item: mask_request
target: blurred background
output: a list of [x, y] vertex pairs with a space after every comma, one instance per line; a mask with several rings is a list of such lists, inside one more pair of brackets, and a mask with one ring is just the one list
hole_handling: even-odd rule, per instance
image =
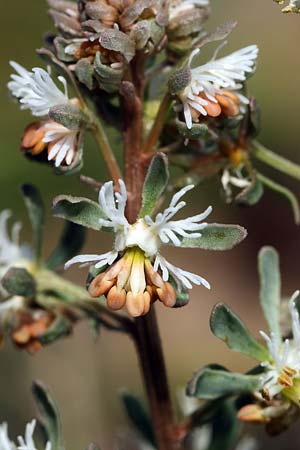
[[[291, 211], [286, 201], [267, 190], [260, 204], [247, 210], [224, 204], [219, 195], [217, 183], [212, 180], [204, 184], [195, 191], [191, 210], [200, 212], [210, 203], [215, 208], [210, 220], [241, 224], [249, 230], [249, 238], [235, 250], [222, 254], [217, 253], [165, 250], [165, 254], [180, 266], [199, 273], [210, 281], [213, 289], [209, 292], [202, 288], [193, 288], [190, 305], [180, 310], [167, 310], [159, 304], [157, 308], [173, 394], [185, 384], [195, 370], [208, 362], [218, 362], [233, 370], [247, 370], [253, 362], [231, 352], [209, 332], [208, 319], [213, 305], [220, 300], [226, 302], [247, 321], [250, 329], [257, 335], [259, 330], [265, 326], [258, 304], [258, 280], [256, 266], [257, 253], [263, 244], [273, 244], [280, 252], [284, 294], [289, 295], [300, 286], [298, 256], [300, 249], [300, 229], [294, 225]], [[86, 324], [77, 327], [73, 336], [44, 349], [34, 357], [18, 351], [8, 343], [0, 354], [0, 419], [9, 421], [12, 436], [23, 432], [25, 423], [35, 414], [35, 407], [30, 393], [31, 379], [40, 379], [50, 386], [60, 406], [67, 448], [82, 449], [91, 441], [97, 441], [103, 449], [112, 448], [113, 435], [126, 425], [126, 419], [118, 399], [119, 388], [126, 387], [142, 397], [144, 393], [132, 344], [124, 337], [103, 332], [95, 343]], [[300, 60], [298, 44], [300, 40], [300, 17], [296, 15], [283, 15], [277, 5], [270, 0], [212, 0], [214, 14], [208, 25], [210, 29], [231, 19], [238, 19], [238, 26], [231, 35], [226, 52], [254, 43], [260, 46], [259, 68], [250, 83], [250, 91], [255, 94], [263, 112], [263, 129], [260, 138], [266, 146], [300, 163], [299, 134], [299, 111], [300, 105], [299, 84]], [[14, 59], [29, 68], [41, 64], [33, 51], [42, 45], [42, 36], [53, 27], [46, 13], [46, 2], [42, 0], [2, 2], [2, 12], [0, 16], [1, 99], [0, 108], [1, 190], [0, 207], [13, 209], [15, 219], [23, 219], [23, 240], [30, 239], [30, 233], [19, 189], [22, 182], [32, 182], [40, 188], [48, 208], [47, 242], [45, 252], [49, 252], [57, 238], [62, 225], [60, 221], [52, 218], [50, 212], [51, 199], [57, 194], [68, 193], [94, 196], [93, 192], [80, 184], [77, 177], [56, 177], [49, 167], [28, 162], [19, 152], [20, 137], [24, 128], [31, 119], [29, 113], [23, 112], [9, 98], [5, 87], [11, 73], [7, 61]], [[108, 178], [92, 140], [85, 149], [84, 174], [102, 179]], [[297, 439], [291, 439], [291, 434], [300, 434], [297, 426], [271, 442], [261, 431], [262, 448], [268, 445], [273, 448], [294, 450], [299, 448]], [[110, 248], [102, 234], [90, 233], [85, 250], [89, 252], [103, 252]], [[300, 184], [277, 174], [276, 179], [290, 187], [299, 196]], [[86, 271], [73, 269], [65, 275], [81, 283], [85, 279]], [[118, 148], [118, 140], [114, 137], [114, 145]]]

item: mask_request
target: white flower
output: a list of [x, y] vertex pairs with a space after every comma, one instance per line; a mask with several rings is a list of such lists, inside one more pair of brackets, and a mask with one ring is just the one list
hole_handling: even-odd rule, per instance
[[13, 225], [12, 229], [11, 236], [9, 236], [7, 228], [7, 222], [11, 216], [11, 212], [9, 210], [5, 210], [0, 213], [0, 279], [11, 266], [19, 266], [23, 267], [27, 263], [31, 256], [30, 248], [26, 245], [20, 245], [19, 238], [20, 231], [21, 227], [21, 223], [18, 222]]
[[[12, 442], [10, 440], [8, 436], [7, 424], [3, 422], [0, 426], [0, 450], [37, 450], [37, 447], [33, 438], [33, 434], [35, 429], [36, 424], [36, 420], [32, 420], [31, 422], [26, 425], [25, 433], [25, 437], [19, 436], [18, 441], [19, 445], [17, 446]], [[51, 443], [48, 441], [45, 447], [45, 450], [51, 450]]]
[[209, 0], [171, 0], [169, 3], [169, 19], [170, 21], [185, 13], [189, 11], [191, 11], [195, 8], [208, 6], [210, 4]]
[[43, 142], [48, 144], [48, 161], [55, 160], [55, 166], [58, 167], [65, 161], [66, 165], [71, 165], [75, 158], [77, 152], [78, 142], [78, 130], [70, 130], [62, 125], [55, 122], [49, 121], [45, 126], [45, 134], [42, 140]]
[[[191, 82], [179, 96], [182, 106], [186, 123], [188, 128], [192, 128], [193, 121], [197, 121], [201, 115], [214, 117], [219, 116], [222, 112], [227, 115], [236, 115], [238, 111], [237, 105], [240, 103], [244, 104], [248, 104], [248, 99], [238, 92], [242, 87], [247, 75], [253, 72], [258, 54], [258, 48], [255, 44], [241, 49], [225, 57], [218, 59], [213, 59], [208, 63], [198, 67], [191, 69]], [[195, 55], [199, 53], [200, 49], [196, 49], [190, 56], [190, 65]]]
[[0, 450], [16, 450], [16, 448], [15, 444], [11, 441], [10, 440], [8, 436], [8, 430], [7, 423], [3, 423], [1, 424], [0, 425]]
[[44, 69], [38, 68], [33, 68], [31, 72], [27, 71], [24, 67], [13, 61], [9, 64], [14, 68], [17, 74], [11, 74], [11, 80], [8, 84], [8, 88], [12, 95], [18, 99], [21, 104], [21, 109], [30, 109], [34, 116], [46, 116], [48, 113], [51, 107], [67, 103], [69, 102], [67, 87], [67, 83], [64, 77], [60, 76], [57, 79], [63, 84], [64, 92], [59, 89], [53, 81], [49, 74]]
[[51, 120], [45, 120], [47, 121], [37, 122], [32, 124], [27, 127], [22, 138], [22, 150], [34, 156], [38, 155], [47, 149], [48, 153], [48, 161], [54, 161], [55, 167], [59, 167], [63, 165], [69, 166], [75, 162], [78, 155], [79, 138], [80, 132], [79, 130], [71, 130], [60, 124]]
[[[182, 237], [197, 238], [201, 237], [201, 231], [208, 225], [202, 221], [211, 213], [211, 207], [201, 214], [189, 218], [178, 220], [172, 220], [175, 214], [187, 204], [180, 198], [194, 186], [186, 186], [174, 195], [168, 208], [157, 214], [154, 220], [148, 216], [139, 219], [133, 224], [129, 224], [125, 216], [125, 210], [127, 199], [126, 187], [123, 181], [119, 179], [120, 187], [120, 192], [114, 193], [113, 182], [105, 183], [99, 193], [99, 203], [107, 218], [98, 220], [104, 229], [113, 230], [116, 236], [113, 250], [104, 254], [80, 255], [73, 258], [65, 264], [65, 269], [76, 263], [94, 263], [96, 269], [112, 266], [95, 278], [90, 287], [90, 295], [97, 296], [107, 293], [108, 305], [114, 309], [119, 309], [126, 304], [136, 302], [134, 308], [129, 308], [132, 315], [135, 308], [139, 314], [146, 312], [156, 294], [168, 306], [174, 306], [176, 299], [176, 294], [173, 287], [168, 282], [172, 276], [181, 285], [188, 289], [192, 288], [192, 283], [210, 288], [209, 283], [201, 277], [178, 268], [166, 260], [160, 253], [161, 244], [169, 244], [180, 247]], [[147, 303], [147, 307], [138, 309], [137, 305], [142, 296]], [[119, 294], [119, 301], [114, 303], [116, 296], [116, 288]], [[110, 292], [113, 299], [110, 301]]]
[[292, 323], [292, 331], [293, 337], [291, 340], [287, 339], [283, 342], [276, 337], [274, 333], [271, 333], [270, 337], [262, 331], [260, 333], [267, 344], [270, 356], [270, 360], [262, 363], [262, 365], [267, 371], [261, 376], [261, 388], [267, 391], [269, 397], [272, 398], [285, 388], [292, 387], [295, 378], [299, 379], [300, 375], [300, 326], [299, 315], [295, 303], [296, 298], [298, 297], [300, 292], [296, 291], [292, 296], [289, 302], [289, 307]]
[[226, 168], [223, 172], [221, 179], [221, 183], [225, 193], [227, 201], [230, 202], [232, 198], [232, 190], [231, 186], [243, 189], [251, 185], [251, 181], [247, 178], [244, 177], [240, 168], [233, 170]]

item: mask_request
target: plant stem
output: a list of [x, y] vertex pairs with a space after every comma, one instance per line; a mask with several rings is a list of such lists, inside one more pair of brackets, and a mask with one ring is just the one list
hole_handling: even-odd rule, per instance
[[299, 204], [297, 198], [290, 190], [268, 178], [260, 173], [257, 172], [257, 179], [261, 181], [264, 185], [276, 192], [277, 192], [285, 197], [289, 201], [293, 211], [295, 223], [298, 225], [300, 224], [300, 211]]
[[171, 401], [163, 352], [159, 332], [156, 315], [153, 305], [150, 311], [145, 317], [136, 318], [136, 337], [135, 342], [146, 389], [149, 401], [150, 407], [156, 439], [157, 448], [160, 450], [176, 450], [179, 446], [176, 437]]
[[[178, 450], [170, 395], [165, 364], [154, 307], [150, 311], [146, 316], [135, 319], [135, 342], [149, 403], [156, 440], [157, 450]], [[125, 179], [128, 192], [126, 215], [130, 223], [135, 222], [141, 206], [141, 196], [143, 183], [145, 176], [145, 169], [142, 158], [143, 130], [143, 104], [144, 70], [142, 61], [136, 61], [132, 64], [130, 80], [123, 82], [120, 91], [123, 110], [123, 131], [125, 166]], [[159, 134], [158, 125], [150, 138], [154, 145]], [[161, 122], [157, 118], [156, 123]], [[164, 103], [166, 109], [166, 99]]]
[[273, 152], [265, 147], [258, 141], [254, 140], [252, 143], [252, 148], [253, 154], [256, 158], [270, 166], [300, 181], [300, 166]]
[[149, 153], [152, 151], [160, 136], [165, 122], [165, 118], [170, 106], [171, 101], [171, 97], [169, 93], [166, 93], [160, 105], [159, 109], [152, 127], [147, 138], [144, 148], [143, 153]]
[[115, 185], [117, 186], [119, 185], [118, 180], [123, 178], [119, 167], [106, 135], [100, 122], [96, 117], [93, 117], [93, 122], [91, 128], [95, 139], [97, 143], [107, 166], [109, 172]]

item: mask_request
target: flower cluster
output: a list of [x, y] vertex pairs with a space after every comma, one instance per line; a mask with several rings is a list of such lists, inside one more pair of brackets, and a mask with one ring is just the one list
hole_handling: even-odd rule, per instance
[[63, 91], [59, 89], [52, 79], [48, 72], [40, 68], [34, 68], [30, 72], [16, 62], [11, 62], [11, 65], [17, 73], [11, 75], [11, 80], [8, 84], [8, 88], [11, 94], [20, 101], [21, 109], [29, 109], [34, 116], [46, 118], [44, 120], [30, 124], [25, 131], [22, 140], [22, 147], [23, 151], [32, 156], [43, 155], [47, 150], [47, 157], [48, 161], [53, 161], [56, 167], [63, 165], [69, 167], [73, 167], [77, 164], [80, 155], [79, 148], [79, 139], [81, 132], [80, 128], [76, 129], [70, 129], [61, 124], [54, 121], [49, 118], [49, 113], [52, 108], [63, 105], [79, 106], [77, 98], [69, 99], [66, 79], [61, 76], [57, 77], [63, 86]]
[[[204, 117], [217, 117], [222, 114], [226, 116], [236, 116], [249, 102], [247, 98], [240, 93], [247, 75], [254, 71], [258, 53], [258, 49], [256, 45], [251, 45], [222, 58], [216, 60], [214, 56], [211, 61], [203, 65], [190, 69], [187, 84], [181, 92], [177, 93], [178, 100], [181, 102], [178, 109], [183, 111], [184, 116], [187, 128], [191, 129], [194, 122], [198, 122]], [[189, 61], [189, 68], [193, 60], [200, 50], [196, 49], [191, 54]]]
[[212, 207], [207, 208], [203, 213], [186, 219], [178, 220], [172, 220], [176, 213], [186, 205], [182, 198], [193, 186], [187, 186], [175, 194], [167, 208], [153, 219], [148, 215], [137, 220], [134, 224], [130, 224], [125, 216], [125, 210], [127, 199], [126, 187], [123, 181], [119, 180], [121, 191], [114, 193], [113, 182], [108, 182], [104, 184], [99, 193], [99, 203], [106, 216], [106, 219], [98, 219], [101, 227], [112, 230], [115, 234], [115, 241], [113, 250], [107, 253], [99, 255], [84, 255], [76, 256], [66, 263], [66, 269], [75, 263], [96, 263], [95, 268], [103, 271], [93, 279], [89, 287], [90, 294], [95, 298], [105, 294], [107, 298], [107, 305], [114, 310], [118, 310], [126, 306], [129, 314], [135, 317], [145, 314], [149, 311], [150, 304], [157, 299], [163, 302], [165, 306], [173, 307], [176, 303], [176, 290], [170, 281], [175, 280], [175, 285], [178, 284], [188, 289], [192, 288], [192, 283], [210, 288], [209, 283], [203, 278], [174, 266], [161, 255], [160, 248], [162, 244], [169, 244], [180, 247], [182, 238], [186, 237], [193, 239], [201, 237], [201, 232], [207, 225], [203, 220], [210, 214]]

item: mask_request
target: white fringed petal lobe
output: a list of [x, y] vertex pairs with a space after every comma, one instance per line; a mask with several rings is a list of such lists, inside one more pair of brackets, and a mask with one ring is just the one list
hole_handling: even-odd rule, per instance
[[10, 64], [17, 73], [11, 75], [11, 80], [8, 84], [8, 88], [12, 95], [18, 99], [21, 104], [21, 109], [29, 109], [34, 116], [46, 116], [48, 113], [51, 107], [67, 103], [69, 102], [66, 79], [60, 75], [57, 79], [62, 83], [64, 90], [63, 92], [58, 88], [48, 73], [43, 68], [33, 68], [31, 72], [27, 70], [19, 64], [11, 60]]
[[50, 150], [48, 154], [48, 161], [54, 160], [55, 167], [59, 167], [64, 160], [67, 165], [71, 165], [74, 160], [77, 151], [78, 141], [78, 130], [71, 130], [67, 128], [62, 125], [52, 121], [50, 121], [44, 125], [45, 130], [45, 134], [42, 141], [49, 144], [53, 143]]

